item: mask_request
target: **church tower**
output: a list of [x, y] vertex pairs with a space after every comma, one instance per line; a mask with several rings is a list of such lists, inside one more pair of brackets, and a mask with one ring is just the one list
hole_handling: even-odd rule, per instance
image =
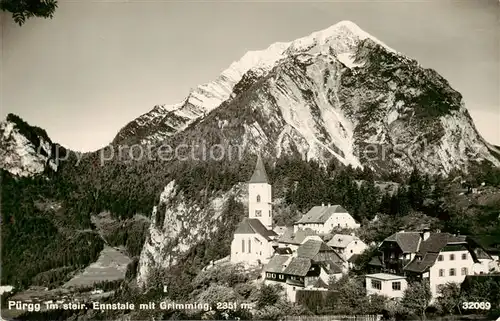
[[273, 226], [272, 209], [272, 187], [268, 182], [268, 178], [265, 169], [264, 164], [259, 153], [254, 172], [249, 182], [249, 218], [259, 219], [264, 226], [269, 230], [272, 230]]

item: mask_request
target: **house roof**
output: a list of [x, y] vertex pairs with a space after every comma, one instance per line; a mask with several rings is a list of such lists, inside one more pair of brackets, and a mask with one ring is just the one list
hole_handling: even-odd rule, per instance
[[311, 229], [309, 228], [303, 229], [299, 229], [295, 233], [293, 227], [291, 227], [287, 229], [283, 235], [281, 235], [277, 242], [281, 243], [299, 245], [303, 242], [306, 237], [309, 236], [317, 235], [317, 233]]
[[264, 164], [263, 162], [260, 154], [258, 154], [256, 165], [254, 172], [249, 182], [250, 183], [268, 183], [268, 179]]
[[270, 240], [272, 236], [273, 237], [277, 236], [277, 235], [274, 231], [270, 230], [267, 229], [258, 219], [244, 218], [237, 228], [234, 234], [259, 234], [265, 238], [266, 240]]
[[[413, 260], [404, 267], [404, 271], [421, 273], [427, 271], [436, 261], [441, 251], [447, 246], [462, 245], [469, 249], [469, 245], [467, 241], [467, 237], [462, 235], [454, 235], [447, 233], [430, 233], [428, 238], [425, 240], [421, 240], [420, 233], [415, 232], [411, 232], [412, 236], [404, 238], [406, 242], [411, 239], [413, 243], [409, 242], [405, 243], [406, 249], [412, 249], [412, 252], [416, 254]], [[413, 239], [415, 234], [419, 236], [418, 240]], [[397, 233], [400, 235], [406, 233]]]
[[325, 261], [319, 262], [318, 261], [318, 265], [328, 274], [338, 274], [343, 272], [341, 267], [337, 264], [334, 262], [330, 260]]
[[419, 243], [421, 239], [420, 232], [397, 232], [390, 236], [383, 241], [396, 242], [404, 253], [413, 253], [417, 251], [419, 247]]
[[416, 258], [413, 260], [407, 265], [404, 268], [405, 271], [422, 273], [423, 272], [424, 272], [433, 265], [436, 261], [439, 255], [438, 253], [425, 253], [424, 255], [419, 258]]
[[324, 224], [333, 214], [338, 213], [348, 213], [342, 206], [338, 205], [334, 205], [332, 206], [315, 206], [312, 208], [298, 221], [294, 224]]
[[298, 247], [297, 252], [297, 257], [307, 258], [311, 259], [315, 257], [319, 252], [334, 252], [334, 250], [325, 243], [324, 242], [319, 240], [309, 239]]
[[328, 245], [332, 247], [340, 248], [344, 248], [348, 246], [347, 245], [356, 240], [357, 241], [361, 241], [358, 236], [351, 235], [339, 234], [335, 234], [332, 238], [327, 244]]
[[373, 274], [369, 274], [365, 276], [367, 277], [382, 280], [387, 280], [387, 281], [391, 280], [406, 279], [404, 278], [406, 277], [393, 274], [383, 273], [377, 273]]
[[273, 231], [279, 235], [281, 235], [285, 233], [287, 231], [288, 227], [284, 226], [275, 226], [273, 229]]
[[308, 272], [311, 266], [311, 260], [306, 258], [294, 257], [293, 257], [283, 272], [283, 273], [296, 276], [305, 276]]
[[276, 255], [274, 256], [273, 256], [265, 267], [265, 271], [267, 272], [278, 273], [282, 273], [286, 267], [282, 266], [291, 258], [289, 256], [281, 255]]

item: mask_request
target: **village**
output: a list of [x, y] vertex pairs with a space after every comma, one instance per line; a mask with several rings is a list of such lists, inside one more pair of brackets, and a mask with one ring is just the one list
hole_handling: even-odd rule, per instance
[[[450, 282], [460, 284], [468, 277], [483, 276], [500, 271], [499, 251], [480, 245], [476, 239], [470, 236], [448, 234], [438, 230], [432, 231], [424, 225], [420, 230], [401, 231], [389, 236], [379, 244], [367, 244], [355, 234], [361, 226], [341, 205], [322, 204], [313, 207], [291, 227], [273, 225], [273, 210], [272, 187], [269, 183], [264, 164], [259, 154], [254, 172], [248, 184], [248, 216], [239, 225], [232, 240], [230, 257], [220, 262], [229, 261], [234, 264], [241, 263], [248, 267], [261, 267], [264, 284], [280, 284], [284, 289], [289, 301], [296, 302], [297, 293], [301, 291], [328, 291], [329, 284], [348, 274], [350, 270], [355, 269], [358, 257], [370, 248], [377, 248], [369, 263], [369, 274], [364, 275], [367, 295], [378, 294], [394, 300], [401, 299], [410, 282], [427, 279], [432, 295], [431, 303], [439, 296], [440, 288]], [[346, 234], [337, 233], [341, 230], [349, 230], [354, 232]]]

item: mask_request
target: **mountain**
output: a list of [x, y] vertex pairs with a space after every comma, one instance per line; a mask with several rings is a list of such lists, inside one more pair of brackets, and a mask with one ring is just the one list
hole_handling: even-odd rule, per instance
[[[478, 161], [484, 161], [500, 183], [498, 148], [487, 144], [477, 132], [459, 93], [450, 87], [447, 81], [433, 70], [423, 68], [414, 60], [390, 48], [352, 23], [345, 21], [326, 29], [288, 43], [276, 43], [264, 50], [250, 52], [232, 64], [213, 82], [197, 87], [179, 104], [158, 106], [126, 125], [107, 148], [83, 155], [64, 150], [50, 139], [42, 129], [28, 125], [17, 116], [11, 114], [0, 126], [2, 185], [2, 256], [7, 264], [2, 271], [2, 283], [22, 288], [35, 283], [42, 285], [64, 282], [69, 274], [96, 260], [104, 245], [124, 246], [137, 264], [137, 281], [145, 286], [158, 275], [169, 279], [166, 284], [184, 300], [192, 280], [202, 267], [229, 254], [229, 244], [236, 226], [246, 214], [246, 184], [253, 170], [257, 153], [262, 153], [273, 189], [275, 217], [287, 221], [321, 202], [341, 204], [360, 221], [370, 220], [379, 212], [401, 217], [412, 211], [423, 211], [447, 224], [447, 228], [464, 232], [469, 228], [462, 218], [441, 210], [441, 188], [430, 189], [431, 179], [412, 179], [415, 186], [407, 192], [403, 189], [382, 197], [372, 181], [396, 172], [410, 172], [414, 168], [430, 174], [452, 173], [453, 169], [464, 170]], [[90, 218], [96, 214], [108, 214], [114, 231], [102, 234]], [[164, 159], [165, 145], [190, 152], [190, 157]], [[152, 157], [134, 157], [138, 149], [120, 151], [113, 147], [142, 144]], [[422, 198], [435, 198], [429, 208], [424, 208]], [[140, 229], [132, 225], [137, 214], [140, 218]], [[404, 185], [404, 174], [393, 179]], [[147, 233], [143, 233], [144, 221], [148, 226]]]
[[249, 52], [223, 72], [214, 82], [197, 87], [180, 105], [158, 106], [125, 126], [114, 139], [114, 144], [142, 144], [155, 145], [163, 142], [173, 145], [182, 137], [201, 141], [211, 137], [218, 137], [210, 143], [229, 142], [254, 150], [264, 148], [271, 155], [293, 154], [325, 164], [332, 158], [345, 165], [370, 168], [380, 172], [402, 171], [408, 172], [415, 167], [425, 172], [446, 174], [455, 169], [467, 168], [470, 162], [485, 160], [500, 167], [498, 151], [480, 136], [463, 102], [461, 94], [452, 88], [446, 80], [433, 70], [424, 68], [416, 61], [397, 52], [349, 21], [342, 21], [326, 29], [288, 43], [277, 43], [264, 50]]
[[14, 114], [9, 114], [5, 121], [0, 122], [0, 167], [15, 175], [23, 177], [27, 177], [42, 173], [46, 171], [57, 171], [58, 167], [56, 159], [56, 155], [61, 149], [51, 141], [46, 132], [40, 128], [31, 126]]

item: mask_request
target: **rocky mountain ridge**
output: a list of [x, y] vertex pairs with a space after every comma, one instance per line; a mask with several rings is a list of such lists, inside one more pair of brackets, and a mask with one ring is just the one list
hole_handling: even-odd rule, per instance
[[[296, 154], [305, 159], [314, 159], [325, 165], [332, 157], [344, 164], [359, 167], [367, 166], [378, 171], [409, 171], [414, 167], [426, 172], [447, 174], [454, 169], [467, 168], [469, 161], [486, 160], [499, 167], [498, 152], [479, 135], [463, 103], [461, 94], [451, 88], [448, 82], [433, 70], [423, 68], [414, 60], [399, 53], [363, 31], [352, 22], [344, 21], [326, 29], [288, 43], [277, 43], [262, 51], [249, 52], [239, 61], [233, 64], [213, 83], [199, 87], [180, 105], [157, 107], [126, 126], [113, 141], [117, 144], [131, 142], [156, 145], [163, 142], [174, 146], [176, 142], [216, 136], [218, 141], [231, 141], [242, 146], [253, 145], [251, 153], [263, 146], [271, 155]], [[248, 117], [238, 129], [231, 125], [240, 122], [239, 117]], [[214, 128], [211, 133], [207, 133], [203, 126]], [[205, 135], [192, 134], [201, 132]]]

